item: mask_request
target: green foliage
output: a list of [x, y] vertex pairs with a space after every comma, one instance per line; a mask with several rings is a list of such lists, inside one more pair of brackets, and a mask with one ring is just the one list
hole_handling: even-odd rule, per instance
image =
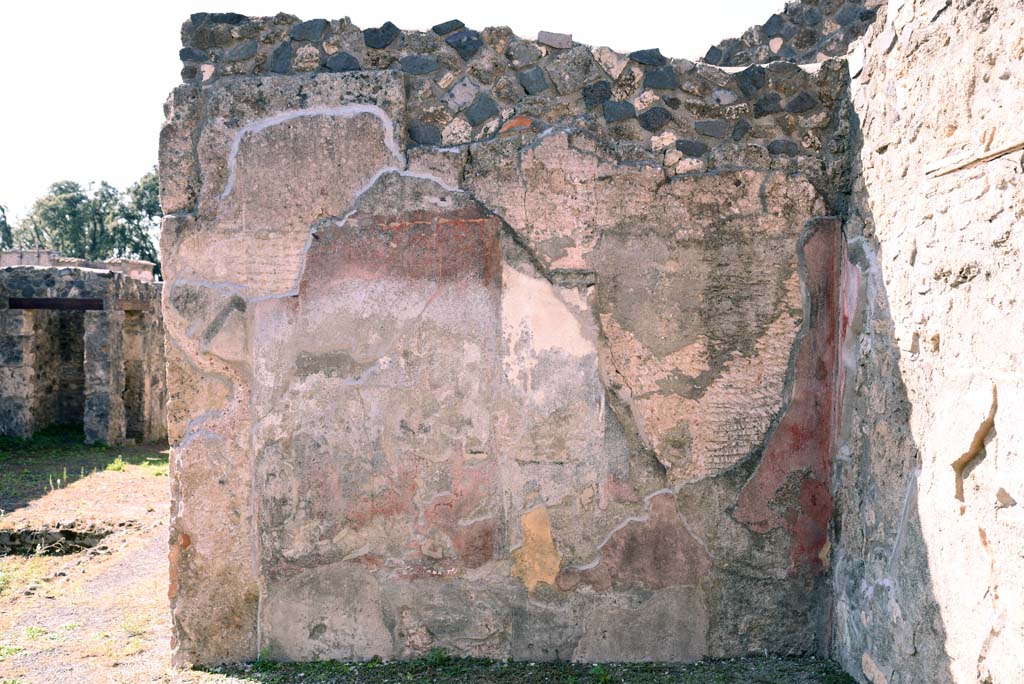
[[0, 243], [23, 249], [40, 248], [54, 250], [65, 256], [96, 260], [118, 257], [158, 261], [158, 254], [153, 238], [160, 218], [158, 179], [155, 168], [123, 192], [105, 182], [85, 187], [73, 181], [60, 181], [51, 185], [46, 195], [36, 200], [29, 214], [16, 228], [4, 231], [7, 221], [5, 214], [0, 220]]
[[85, 445], [81, 429], [53, 426], [37, 433], [30, 439], [21, 439], [0, 435], [0, 518], [3, 510], [13, 510], [57, 487], [58, 482], [63, 487], [114, 464], [112, 470], [124, 470], [131, 465], [142, 466], [147, 475], [166, 476], [169, 470], [167, 454], [145, 447], [126, 451], [123, 447], [113, 448], [99, 444]]
[[267, 660], [265, 651], [255, 663], [211, 668], [214, 672], [264, 684], [396, 684], [401, 681], [418, 684], [523, 684], [527, 683], [592, 684], [613, 682], [627, 684], [856, 684], [831, 661], [818, 659], [746, 658], [686, 664], [658, 663], [628, 663], [589, 665], [567, 662], [497, 662], [486, 659], [456, 657], [440, 649], [413, 660], [385, 661], [378, 657], [366, 662], [341, 663], [334, 660], [304, 663], [275, 663]]
[[124, 471], [125, 467], [125, 462], [120, 454], [115, 459], [106, 466], [106, 471], [112, 471], [119, 472]]
[[0, 249], [8, 249], [13, 247], [14, 242], [12, 226], [9, 223], [7, 217], [7, 211], [5, 206], [0, 205]]
[[11, 645], [5, 644], [0, 643], [0, 661], [1, 661], [8, 657], [13, 656], [24, 650], [23, 648]]

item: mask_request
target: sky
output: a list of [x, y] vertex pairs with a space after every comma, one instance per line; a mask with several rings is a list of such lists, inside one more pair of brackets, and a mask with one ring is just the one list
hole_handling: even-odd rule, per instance
[[738, 36], [748, 27], [762, 22], [783, 6], [785, 0], [618, 0], [509, 0], [501, 3], [476, 0], [377, 0], [350, 3], [318, 0], [147, 0], [120, 1], [112, 0], [0, 0], [0, 201], [17, 220], [53, 182], [66, 179], [84, 183], [105, 180], [123, 190], [156, 164], [159, 128], [163, 120], [162, 106], [169, 92], [180, 82], [180, 26], [192, 12], [237, 12], [253, 16], [273, 15], [282, 10], [304, 19], [349, 17], [361, 28], [377, 27], [389, 19], [402, 29], [425, 29], [455, 17], [475, 29], [505, 24], [521, 37], [534, 38], [539, 30], [572, 34], [575, 41], [592, 45], [606, 45], [622, 52], [659, 46], [665, 56], [695, 59], [723, 38]]

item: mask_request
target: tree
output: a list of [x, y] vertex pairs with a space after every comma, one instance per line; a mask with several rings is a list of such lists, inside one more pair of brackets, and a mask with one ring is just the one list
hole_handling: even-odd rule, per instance
[[123, 246], [134, 254], [134, 258], [144, 259], [158, 264], [159, 256], [153, 239], [158, 232], [162, 212], [159, 201], [159, 186], [157, 173], [155, 168], [127, 189], [125, 194], [127, 201], [122, 203], [117, 224], [115, 243]]
[[14, 240], [12, 228], [7, 219], [6, 207], [0, 204], [0, 249], [11, 249], [14, 245]]
[[158, 263], [158, 254], [153, 238], [161, 216], [156, 169], [145, 175], [123, 194], [107, 182], [85, 188], [74, 181], [60, 181], [51, 185], [46, 195], [36, 200], [29, 214], [12, 234], [12, 243], [21, 248], [42, 248], [54, 250], [66, 256], [95, 260], [102, 260], [117, 257], [149, 260]]

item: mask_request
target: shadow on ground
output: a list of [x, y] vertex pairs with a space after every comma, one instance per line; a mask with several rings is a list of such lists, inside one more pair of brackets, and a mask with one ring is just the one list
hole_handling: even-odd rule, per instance
[[141, 465], [166, 472], [168, 460], [168, 448], [166, 443], [114, 446], [84, 444], [84, 435], [80, 430], [65, 428], [48, 428], [27, 440], [0, 436], [0, 514], [10, 512], [25, 506], [48, 493], [99, 471], [122, 468], [126, 464]]

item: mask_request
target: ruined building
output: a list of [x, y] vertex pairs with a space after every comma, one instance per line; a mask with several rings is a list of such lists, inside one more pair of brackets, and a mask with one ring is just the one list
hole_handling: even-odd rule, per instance
[[160, 162], [173, 492], [170, 587], [177, 663], [251, 659], [404, 658], [438, 647], [456, 654], [523, 659], [680, 660], [762, 653], [828, 654], [863, 682], [1024, 682], [1024, 549], [1021, 351], [1024, 304], [1019, 298], [1024, 84], [1024, 7], [1011, 0], [897, 0], [887, 3], [798, 2], [693, 64], [649, 48], [627, 54], [584, 46], [559, 33], [523, 40], [504, 27], [475, 30], [452, 20], [424, 32], [354, 27], [349, 21], [198, 13], [183, 25], [183, 80], [168, 100]]
[[16, 251], [0, 253], [0, 435], [27, 438], [51, 425], [82, 428], [88, 443], [119, 444], [127, 440], [150, 441], [164, 438], [166, 393], [162, 316], [160, 302], [161, 284], [153, 282], [153, 263], [124, 259], [96, 262], [64, 257], [48, 251]]

